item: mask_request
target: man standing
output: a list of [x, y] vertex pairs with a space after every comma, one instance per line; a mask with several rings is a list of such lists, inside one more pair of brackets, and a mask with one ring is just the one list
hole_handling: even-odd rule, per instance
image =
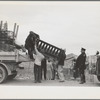
[[47, 63], [46, 58], [44, 58], [41, 63], [41, 80], [42, 78], [42, 71], [43, 73], [44, 79], [46, 80], [47, 67]]
[[85, 50], [87, 49], [81, 48], [81, 53], [78, 57], [76, 62], [76, 66], [79, 70], [80, 78], [80, 84], [82, 84], [86, 82], [85, 77], [85, 72], [86, 66], [85, 65], [86, 59], [86, 55]]
[[64, 62], [66, 57], [65, 50], [62, 50], [60, 53], [58, 60], [58, 73], [60, 81], [58, 82], [64, 82], [65, 80], [64, 76], [63, 71]]
[[44, 58], [44, 55], [37, 50], [36, 43], [35, 46], [35, 55], [33, 56], [35, 60], [34, 65], [34, 73], [35, 83], [39, 82], [40, 84], [41, 82], [41, 62]]
[[52, 67], [53, 65], [52, 72], [52, 80], [55, 80], [55, 76], [57, 71], [57, 60], [53, 59]]
[[100, 66], [99, 68], [100, 64], [100, 58], [99, 51], [97, 51], [96, 54], [97, 59], [96, 64], [96, 73], [98, 74], [100, 70]]

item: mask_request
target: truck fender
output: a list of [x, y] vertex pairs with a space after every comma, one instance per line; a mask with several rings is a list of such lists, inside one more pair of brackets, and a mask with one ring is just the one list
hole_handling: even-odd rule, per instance
[[10, 75], [11, 75], [11, 71], [7, 66], [7, 65], [1, 62], [0, 61], [0, 65], [4, 67], [7, 71], [7, 74]]

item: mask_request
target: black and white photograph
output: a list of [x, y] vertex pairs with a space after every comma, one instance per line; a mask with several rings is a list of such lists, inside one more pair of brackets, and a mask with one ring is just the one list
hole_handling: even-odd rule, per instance
[[16, 87], [18, 86], [25, 87], [29, 86], [38, 88], [39, 87], [63, 87], [80, 87], [84, 88], [87, 87], [91, 88], [95, 87], [100, 87], [100, 1], [0, 1], [0, 87], [8, 87], [12, 86]]

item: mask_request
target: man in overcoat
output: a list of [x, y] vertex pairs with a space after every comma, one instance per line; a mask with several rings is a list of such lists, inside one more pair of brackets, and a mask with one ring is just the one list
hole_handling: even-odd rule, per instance
[[86, 59], [86, 55], [85, 50], [87, 49], [81, 48], [81, 53], [78, 57], [76, 62], [76, 66], [79, 70], [80, 80], [80, 84], [82, 84], [86, 82], [85, 77], [85, 72], [86, 66], [85, 65]]

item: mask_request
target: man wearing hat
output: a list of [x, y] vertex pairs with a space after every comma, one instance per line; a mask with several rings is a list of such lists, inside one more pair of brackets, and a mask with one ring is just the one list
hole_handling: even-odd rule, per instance
[[99, 51], [97, 51], [96, 53], [97, 57], [99, 55]]
[[78, 57], [76, 62], [76, 66], [79, 70], [80, 78], [80, 84], [82, 84], [86, 82], [85, 77], [85, 73], [84, 73], [86, 68], [85, 64], [86, 60], [86, 55], [85, 50], [87, 49], [81, 48], [81, 53]]
[[58, 73], [60, 81], [58, 82], [64, 82], [65, 80], [64, 76], [63, 71], [64, 62], [66, 57], [66, 53], [65, 55], [66, 50], [65, 49], [61, 51], [59, 55], [58, 62]]

